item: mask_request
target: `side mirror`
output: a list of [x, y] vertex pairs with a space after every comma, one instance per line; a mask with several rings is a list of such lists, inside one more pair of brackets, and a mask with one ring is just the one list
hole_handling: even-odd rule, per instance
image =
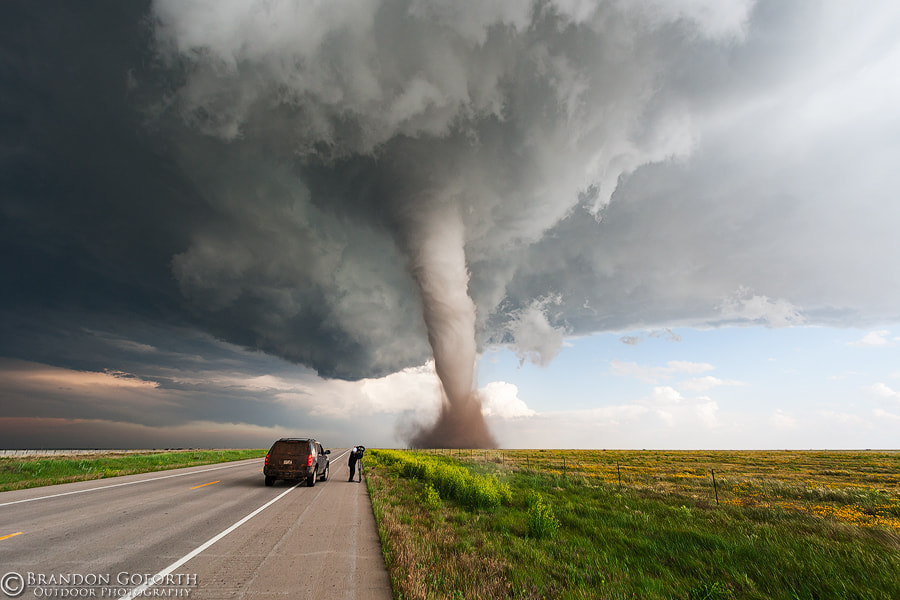
[[325, 450], [325, 454], [331, 454], [331, 450]]

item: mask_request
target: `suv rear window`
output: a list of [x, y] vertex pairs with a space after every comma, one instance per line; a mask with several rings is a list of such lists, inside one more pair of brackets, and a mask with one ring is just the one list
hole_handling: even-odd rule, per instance
[[270, 455], [279, 456], [277, 455], [308, 456], [310, 452], [310, 445], [308, 441], [290, 440], [282, 440], [276, 442], [270, 450]]

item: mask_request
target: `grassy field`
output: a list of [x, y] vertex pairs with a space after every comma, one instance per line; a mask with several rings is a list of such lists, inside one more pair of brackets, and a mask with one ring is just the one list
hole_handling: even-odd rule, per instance
[[876, 452], [437, 451], [428, 453], [373, 450], [367, 456], [367, 479], [397, 600], [460, 598], [718, 599], [900, 599], [900, 453]]
[[115, 452], [104, 454], [75, 454], [63, 456], [22, 456], [0, 457], [0, 491], [5, 491], [139, 473], [262, 457], [267, 453], [265, 449], [247, 450], [198, 450]]

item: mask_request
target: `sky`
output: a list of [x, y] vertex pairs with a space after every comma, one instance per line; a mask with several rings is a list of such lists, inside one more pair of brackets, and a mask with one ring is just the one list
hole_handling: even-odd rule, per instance
[[425, 0], [52, 2], [0, 3], [0, 448], [265, 447], [281, 436], [314, 436], [329, 446], [469, 445], [526, 448], [800, 449], [900, 447], [900, 27], [900, 6], [887, 0], [858, 6], [835, 0], [559, 0], [478, 2]]

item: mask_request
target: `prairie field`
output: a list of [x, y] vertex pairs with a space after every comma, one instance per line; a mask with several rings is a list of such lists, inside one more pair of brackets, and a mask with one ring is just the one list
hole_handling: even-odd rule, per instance
[[387, 564], [397, 600], [452, 598], [574, 598], [707, 599], [726, 598], [779, 599], [900, 599], [900, 453], [877, 451], [649, 451], [573, 450], [444, 450], [408, 452], [374, 449], [367, 458], [366, 473]]
[[[586, 478], [590, 481], [623, 486], [648, 493], [685, 496], [697, 502], [715, 501], [720, 505], [776, 507], [833, 516], [841, 520], [865, 526], [884, 525], [900, 532], [900, 453], [803, 451], [691, 452], [687, 451], [503, 451], [500, 460], [546, 472], [561, 475]], [[469, 460], [497, 460], [498, 450], [493, 457], [483, 451], [470, 451]]]

